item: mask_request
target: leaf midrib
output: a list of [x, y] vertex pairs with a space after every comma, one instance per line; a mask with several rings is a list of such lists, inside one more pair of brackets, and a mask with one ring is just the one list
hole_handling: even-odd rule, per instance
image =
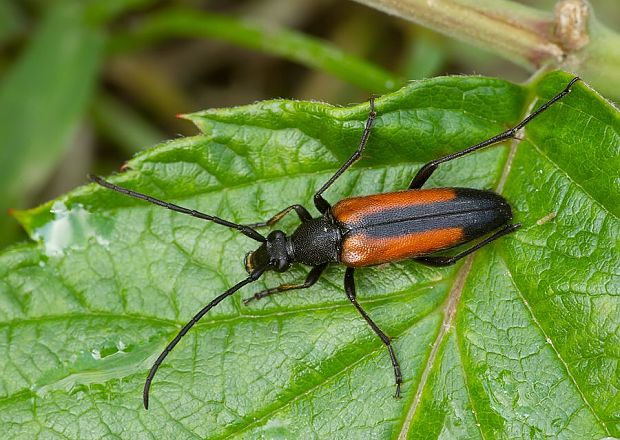
[[[476, 254], [475, 253], [468, 256], [456, 275], [454, 282], [446, 299], [442, 305], [444, 316], [440, 330], [433, 344], [424, 368], [421, 375], [418, 387], [410, 408], [407, 412], [404, 420], [398, 435], [398, 440], [406, 440], [409, 435], [413, 420], [420, 405], [423, 393], [430, 375], [435, 365], [436, 357], [453, 322], [457, 314], [463, 289], [471, 271]], [[496, 193], [501, 194], [511, 170], [513, 162], [520, 140], [514, 137], [510, 142], [510, 148], [509, 153], [506, 158], [496, 186]], [[524, 110], [525, 113], [530, 112], [537, 99], [533, 99], [530, 103]], [[472, 401], [467, 384], [467, 376], [465, 373], [464, 378], [466, 386], [468, 399]], [[483, 438], [484, 438], [481, 426], [477, 426]]]

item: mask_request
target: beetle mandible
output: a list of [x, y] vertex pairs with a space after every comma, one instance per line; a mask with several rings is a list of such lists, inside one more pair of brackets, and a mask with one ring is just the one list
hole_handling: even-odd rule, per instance
[[[172, 210], [234, 229], [261, 243], [257, 250], [246, 254], [244, 264], [249, 276], [219, 295], [197, 313], [179, 332], [156, 359], [146, 378], [143, 395], [144, 407], [148, 409], [150, 387], [155, 374], [165, 358], [192, 326], [212, 308], [244, 286], [257, 280], [267, 271], [286, 272], [294, 262], [313, 267], [304, 282], [297, 284], [285, 284], [256, 293], [245, 301], [257, 300], [278, 292], [308, 288], [315, 284], [329, 263], [345, 264], [344, 288], [348, 299], [385, 345], [392, 363], [396, 386], [395, 397], [399, 397], [402, 380], [401, 370], [390, 339], [369, 316], [357, 301], [354, 282], [355, 268], [408, 259], [430, 266], [448, 266], [497, 239], [520, 228], [520, 224], [512, 224], [512, 209], [503, 197], [491, 191], [466, 188], [421, 188], [439, 165], [516, 136], [520, 129], [571, 91], [571, 86], [580, 79], [575, 76], [563, 90], [508, 130], [463, 150], [436, 159], [425, 164], [417, 173], [406, 190], [344, 199], [332, 206], [322, 195], [353, 163], [360, 159], [369, 137], [377, 114], [374, 108], [374, 98], [370, 99], [370, 110], [357, 150], [314, 195], [314, 204], [320, 215], [314, 219], [306, 208], [298, 204], [287, 207], [265, 222], [243, 225], [173, 204], [108, 182], [98, 176], [90, 175], [91, 180], [104, 187]], [[265, 237], [255, 229], [274, 225], [292, 210], [302, 222], [290, 236], [278, 229]], [[481, 241], [452, 256], [437, 256], [431, 254], [483, 237]]]

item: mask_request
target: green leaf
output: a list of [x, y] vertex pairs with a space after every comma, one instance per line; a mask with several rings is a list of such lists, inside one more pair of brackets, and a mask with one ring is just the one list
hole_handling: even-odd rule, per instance
[[[148, 367], [181, 326], [202, 306], [244, 276], [243, 255], [257, 244], [233, 231], [89, 185], [18, 217], [37, 243], [10, 248], [0, 255], [0, 422], [5, 438], [298, 438], [600, 438], [620, 435], [620, 409], [618, 363], [620, 341], [618, 183], [619, 112], [581, 82], [568, 96], [530, 124], [520, 140], [442, 165], [428, 184], [499, 189], [510, 201], [522, 229], [479, 251], [457, 267], [437, 269], [406, 262], [356, 271], [358, 300], [392, 340], [405, 377], [402, 399], [394, 399], [394, 378], [386, 349], [349, 303], [342, 289], [343, 267], [333, 265], [312, 289], [278, 295], [244, 306], [240, 300], [265, 287], [303, 279], [308, 268], [296, 267], [286, 274], [270, 273], [213, 310], [183, 338], [154, 378], [149, 412], [142, 409], [142, 387]], [[263, 220], [294, 201], [311, 207], [312, 194], [356, 148], [368, 110], [368, 104], [339, 109], [325, 104], [276, 100], [189, 115], [203, 134], [166, 143], [136, 156], [113, 182], [241, 223]], [[477, 77], [449, 77], [417, 82], [377, 100], [378, 118], [364, 157], [325, 194], [328, 199], [402, 189], [423, 162], [481, 141], [516, 123], [529, 109], [563, 89], [571, 76], [556, 72], [523, 87], [499, 80]], [[291, 232], [297, 222], [291, 214], [282, 227]]]
[[138, 47], [174, 37], [213, 38], [243, 47], [288, 59], [317, 70], [325, 71], [349, 83], [376, 93], [383, 93], [395, 90], [403, 84], [403, 80], [363, 59], [344, 52], [328, 42], [291, 30], [274, 28], [272, 24], [268, 25], [206, 12], [200, 12], [190, 9], [171, 8], [148, 16], [140, 26], [127, 33], [116, 36], [111, 40], [110, 47], [112, 52], [133, 50]]
[[91, 95], [103, 50], [103, 38], [99, 29], [88, 26], [85, 22], [81, 8], [74, 4], [59, 3], [51, 9], [20, 59], [6, 74], [0, 88], [0, 184], [3, 194], [0, 204], [0, 244], [9, 241], [6, 232], [13, 220], [6, 217], [7, 209], [23, 203], [24, 197], [39, 188], [69, 145], [69, 141], [82, 117]]

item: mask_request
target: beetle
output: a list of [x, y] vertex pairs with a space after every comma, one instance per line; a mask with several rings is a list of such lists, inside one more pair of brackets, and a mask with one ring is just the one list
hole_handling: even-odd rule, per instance
[[[303, 283], [285, 284], [258, 292], [243, 301], [247, 303], [276, 293], [308, 288], [315, 284], [329, 264], [336, 263], [345, 265], [344, 288], [348, 299], [387, 348], [395, 379], [395, 398], [401, 395], [402, 374], [390, 339], [369, 316], [356, 299], [354, 272], [357, 268], [408, 259], [430, 266], [448, 266], [497, 239], [518, 229], [521, 225], [511, 223], [512, 211], [509, 204], [502, 196], [491, 191], [466, 188], [421, 188], [439, 165], [508, 139], [515, 138], [520, 129], [570, 92], [574, 83], [581, 79], [575, 77], [556, 95], [527, 116], [515, 126], [486, 140], [462, 150], [428, 162], [415, 174], [407, 190], [343, 199], [332, 206], [322, 195], [353, 163], [361, 158], [377, 114], [372, 97], [369, 102], [370, 109], [357, 150], [313, 196], [314, 204], [320, 215], [314, 218], [306, 208], [298, 204], [289, 205], [265, 222], [242, 225], [158, 199], [111, 183], [95, 175], [89, 176], [92, 181], [108, 189], [178, 212], [234, 229], [260, 243], [259, 247], [245, 256], [244, 264], [249, 276], [219, 295], [199, 311], [177, 334], [156, 359], [147, 376], [143, 392], [144, 407], [148, 410], [150, 386], [156, 373], [166, 357], [192, 327], [211, 309], [244, 286], [258, 280], [266, 271], [285, 272], [296, 262], [312, 267]], [[302, 222], [290, 236], [280, 230], [274, 230], [265, 237], [256, 230], [274, 225], [293, 210]], [[451, 256], [441, 256], [433, 254], [477, 239], [482, 239], [475, 244]]]

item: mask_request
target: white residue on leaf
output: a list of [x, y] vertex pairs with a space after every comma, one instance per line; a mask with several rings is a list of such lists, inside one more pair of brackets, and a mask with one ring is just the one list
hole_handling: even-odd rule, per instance
[[34, 239], [41, 242], [44, 246], [46, 255], [53, 257], [63, 256], [67, 249], [83, 249], [90, 238], [94, 238], [99, 244], [105, 247], [109, 246], [109, 241], [102, 234], [103, 229], [102, 225], [97, 225], [92, 215], [81, 204], [77, 204], [70, 209], [61, 201], [56, 201], [51, 207], [50, 212], [54, 215], [54, 219], [41, 227], [35, 230], [33, 234]]
[[123, 352], [126, 347], [122, 340], [119, 340], [116, 346], [119, 352]]
[[[84, 390], [83, 386], [88, 387], [95, 385], [106, 384], [112, 380], [122, 381], [126, 377], [133, 377], [136, 371], [148, 370], [160, 351], [160, 341], [155, 340], [149, 343], [143, 344], [136, 349], [129, 352], [119, 351], [102, 355], [101, 348], [90, 348], [82, 352], [77, 358], [71, 357], [74, 364], [56, 371], [56, 374], [44, 377], [39, 382], [32, 385], [30, 389], [40, 397], [44, 397], [52, 390], [63, 390], [63, 392], [78, 393]], [[128, 348], [120, 339], [117, 343], [117, 348]]]
[[95, 237], [97, 241], [97, 243], [101, 245], [106, 248], [108, 248], [110, 243], [110, 241], [104, 238], [100, 235], [96, 235]]

